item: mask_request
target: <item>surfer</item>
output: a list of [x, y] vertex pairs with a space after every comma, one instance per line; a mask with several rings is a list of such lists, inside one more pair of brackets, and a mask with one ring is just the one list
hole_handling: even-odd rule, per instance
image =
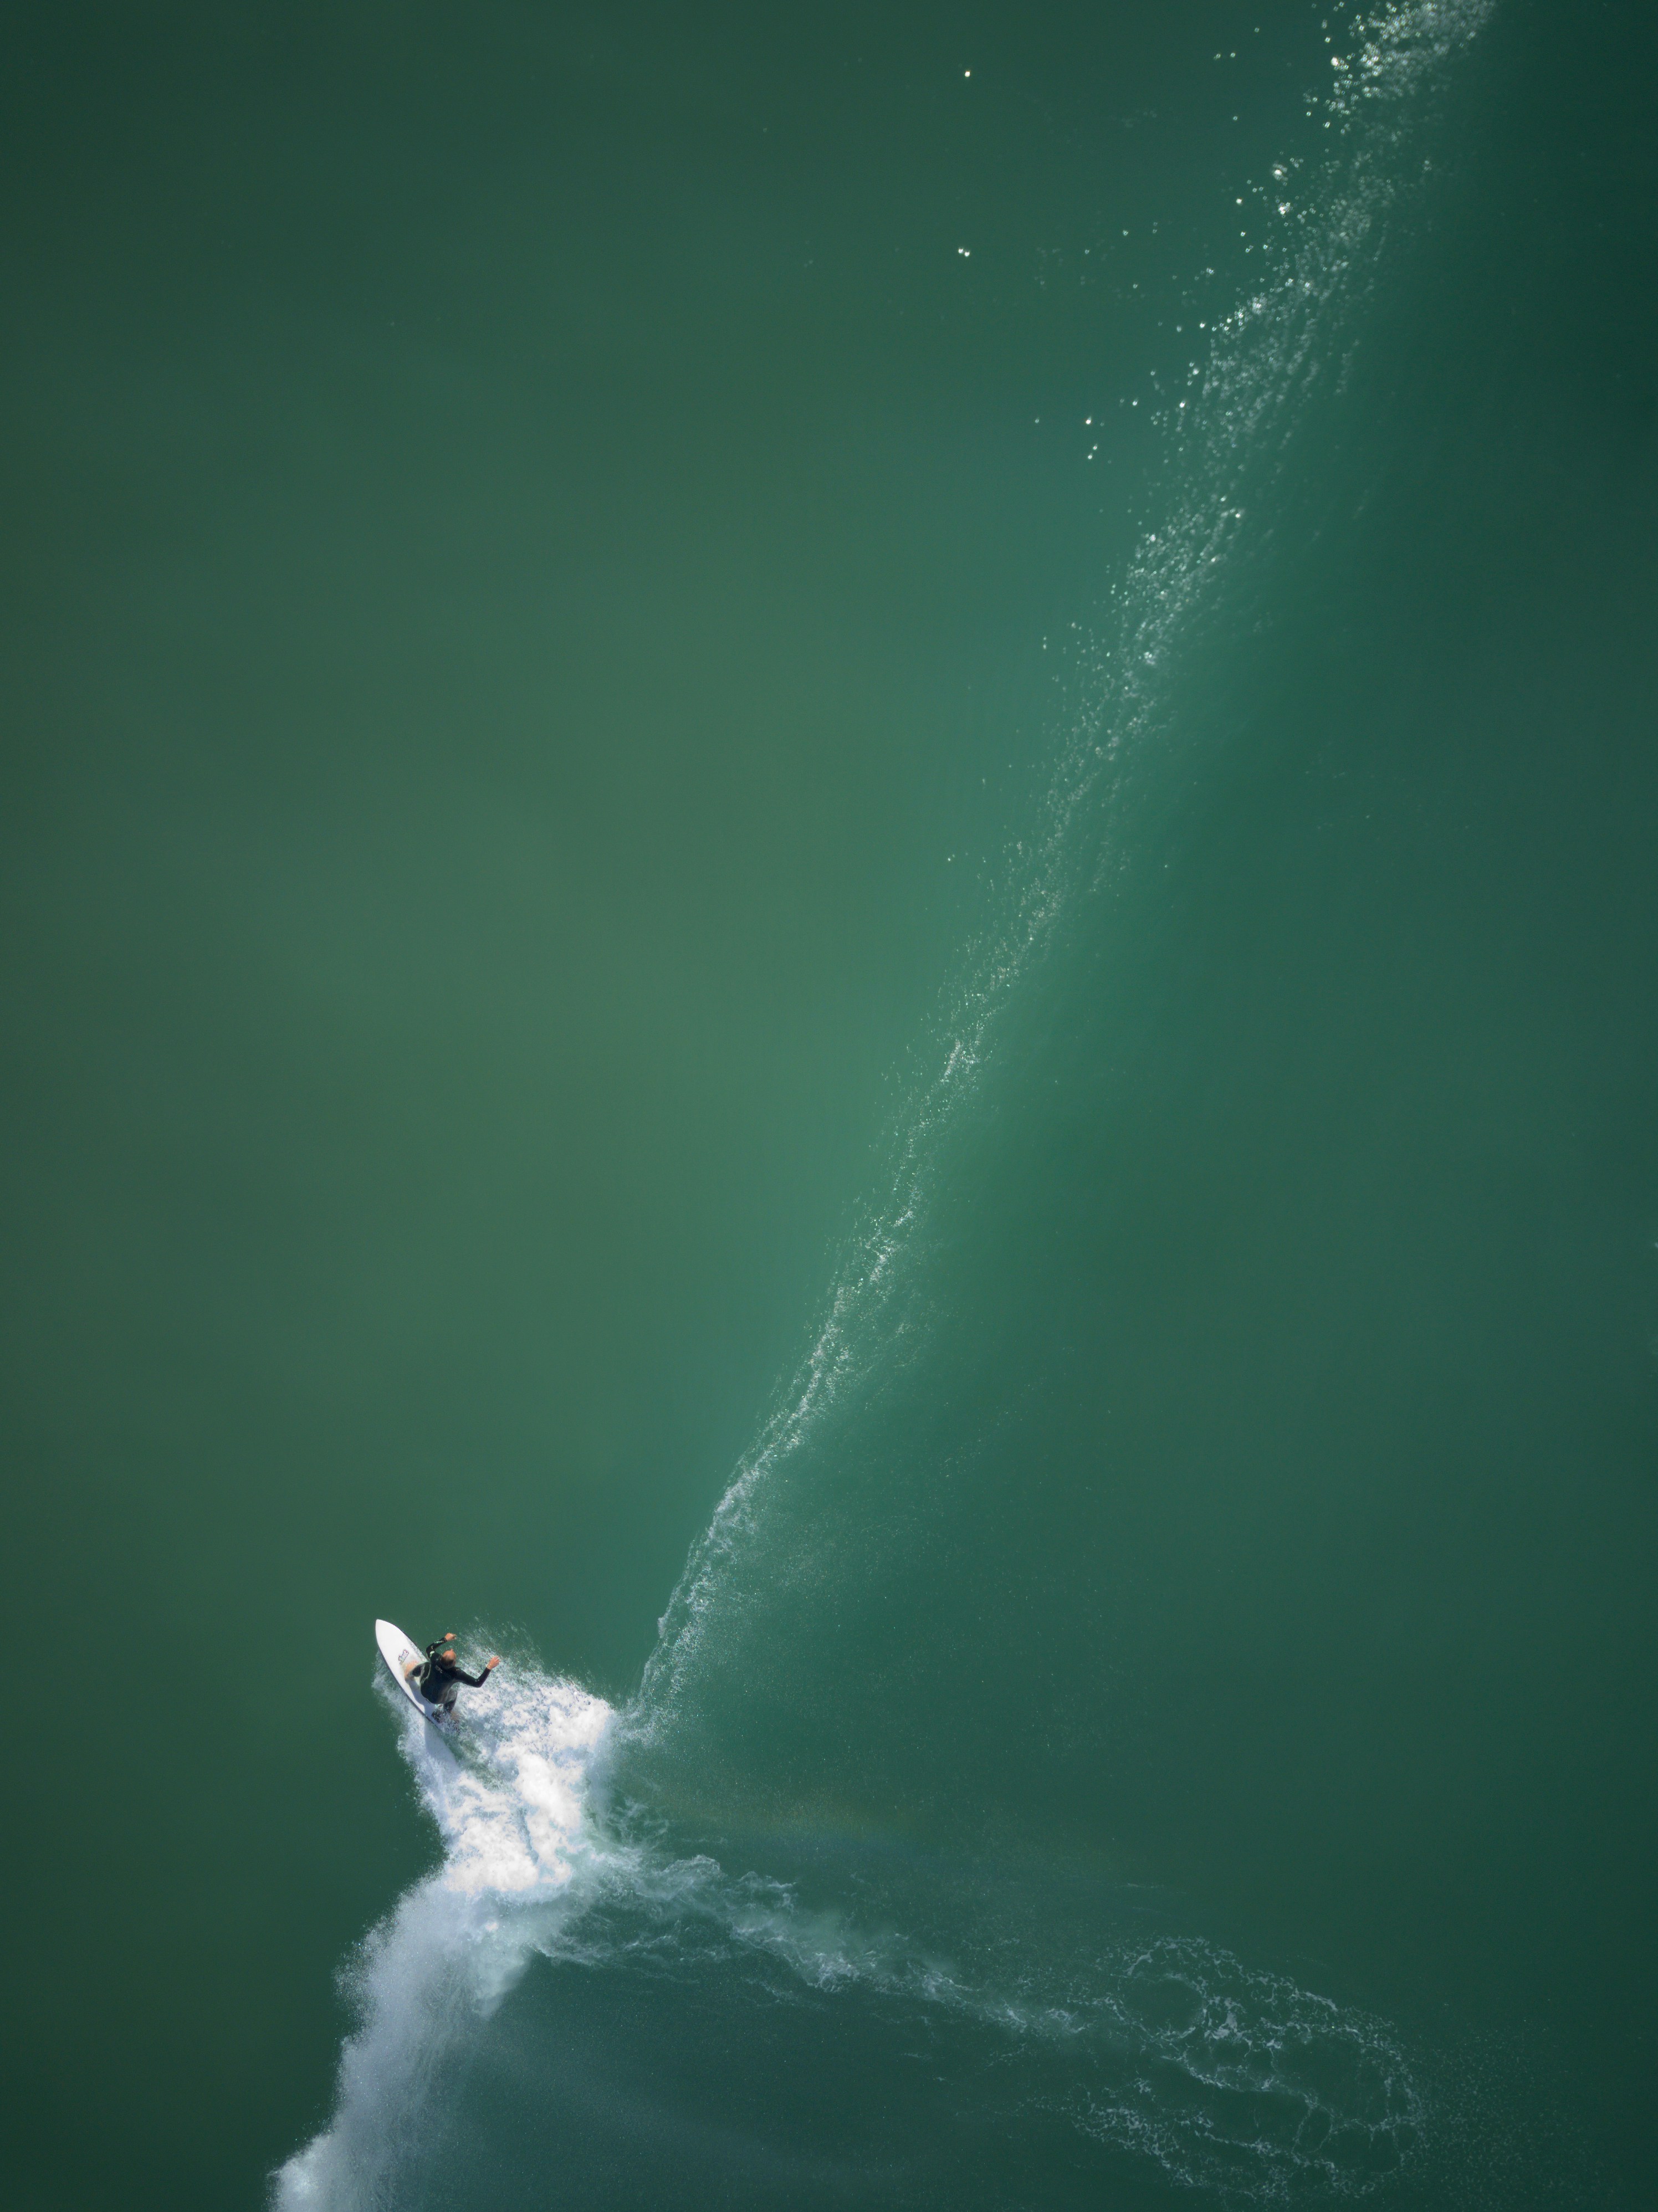
[[441, 1639], [425, 1646], [424, 1661], [410, 1661], [404, 1670], [422, 1698], [446, 1713], [453, 1712], [458, 1686], [481, 1687], [501, 1662], [498, 1656], [491, 1656], [477, 1676], [470, 1675], [460, 1668], [453, 1646], [454, 1632], [451, 1631]]

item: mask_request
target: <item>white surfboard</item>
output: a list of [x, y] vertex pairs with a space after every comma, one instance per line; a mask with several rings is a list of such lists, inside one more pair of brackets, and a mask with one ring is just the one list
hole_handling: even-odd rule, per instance
[[409, 1700], [425, 1718], [440, 1724], [442, 1716], [440, 1708], [422, 1696], [414, 1685], [410, 1669], [423, 1662], [424, 1651], [392, 1622], [378, 1619], [375, 1624], [376, 1642], [381, 1655], [392, 1677]]

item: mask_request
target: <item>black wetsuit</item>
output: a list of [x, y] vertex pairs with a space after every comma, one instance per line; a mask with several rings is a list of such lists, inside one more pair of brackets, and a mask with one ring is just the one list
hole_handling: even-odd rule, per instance
[[441, 1641], [427, 1645], [425, 1663], [414, 1677], [415, 1686], [429, 1704], [452, 1706], [456, 1688], [461, 1685], [477, 1688], [488, 1680], [490, 1670], [487, 1668], [476, 1676], [469, 1675], [460, 1668], [451, 1647]]

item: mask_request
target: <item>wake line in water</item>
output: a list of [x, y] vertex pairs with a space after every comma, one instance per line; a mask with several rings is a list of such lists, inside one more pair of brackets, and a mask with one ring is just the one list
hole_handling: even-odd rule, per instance
[[1315, 384], [1340, 371], [1345, 325], [1374, 266], [1384, 218], [1405, 188], [1400, 158], [1419, 94], [1489, 17], [1496, 0], [1418, 0], [1418, 3], [1355, 14], [1330, 40], [1333, 88], [1309, 100], [1338, 147], [1310, 161], [1280, 161], [1254, 195], [1270, 228], [1261, 244], [1262, 279], [1216, 326], [1207, 360], [1188, 364], [1183, 392], [1157, 415], [1172, 443], [1168, 519], [1142, 537], [1112, 600], [1113, 623], [1084, 648], [1079, 676], [1085, 699], [1054, 769], [1031, 854], [1014, 856], [1012, 910], [989, 947], [969, 968], [941, 1024], [937, 1073], [914, 1091], [898, 1117], [886, 1197], [854, 1238], [810, 1349], [781, 1404], [739, 1468], [673, 1591], [642, 1679], [638, 1726], [668, 1720], [730, 1582], [729, 1562], [755, 1533], [756, 1508], [827, 1412], [878, 1362], [914, 1354], [926, 1319], [910, 1279], [933, 1192], [940, 1146], [976, 1089], [999, 1018], [1054, 938], [1076, 899], [1109, 877], [1112, 802], [1128, 768], [1169, 714], [1174, 646], [1195, 629], [1245, 529], [1250, 507], [1275, 479], [1302, 404]]
[[1017, 2045], [1069, 2052], [1076, 2063], [1059, 2106], [1079, 2133], [1148, 2159], [1169, 2181], [1242, 2202], [1362, 2193], [1408, 2158], [1424, 2135], [1424, 2104], [1398, 2041], [1384, 2025], [1190, 1940], [1108, 1946], [1071, 1982], [1009, 1990], [995, 1971], [932, 1960], [899, 1936], [873, 1937], [839, 1914], [806, 1914], [787, 1888], [630, 1839], [607, 1820], [602, 1776], [619, 1720], [636, 1736], [668, 1729], [706, 1638], [726, 1609], [743, 1606], [743, 1555], [763, 1533], [765, 1504], [826, 1414], [884, 1363], [901, 1362], [926, 1326], [918, 1266], [944, 1139], [976, 1091], [998, 1020], [1078, 901], [1110, 875], [1112, 813], [1134, 760], [1172, 720], [1175, 647], [1194, 638], [1314, 384], [1339, 373], [1350, 311], [1375, 266], [1385, 216], [1405, 187], [1401, 152], [1419, 92], [1490, 14], [1491, 0], [1427, 0], [1352, 18], [1333, 42], [1333, 88], [1314, 104], [1333, 150], [1307, 163], [1279, 163], [1257, 195], [1272, 219], [1257, 283], [1215, 326], [1210, 352], [1160, 410], [1171, 452], [1167, 519], [1144, 536], [1080, 668], [1088, 695], [1060, 750], [1033, 851], [1017, 873], [1007, 918], [950, 1002], [931, 1075], [900, 1115], [886, 1195], [855, 1239], [791, 1391], [739, 1468], [672, 1594], [634, 1708], [624, 1717], [577, 1687], [517, 1668], [494, 1711], [469, 1718], [470, 1763], [462, 1766], [402, 1707], [405, 1755], [443, 1841], [446, 1862], [372, 1934], [347, 1976], [361, 2020], [343, 2053], [331, 2124], [274, 2179], [278, 2212], [361, 2212], [404, 2202], [434, 2127], [433, 2069], [454, 2037], [491, 2012], [536, 1957], [624, 1966], [640, 1942], [663, 1957], [729, 1950], [768, 1958], [802, 1984], [931, 2008]]

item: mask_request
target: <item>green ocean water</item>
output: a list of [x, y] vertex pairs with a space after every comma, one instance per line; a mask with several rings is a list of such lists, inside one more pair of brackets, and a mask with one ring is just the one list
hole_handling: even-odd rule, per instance
[[[1654, 1474], [1658, 1473], [1658, 37], [1629, 5], [830, 9], [100, 6], [10, 16], [4, 126], [4, 1418], [14, 1591], [8, 2202], [58, 2207], [659, 2208], [1636, 2207], [1651, 2191]], [[447, 1753], [375, 1685], [374, 1617], [507, 1659]]]

